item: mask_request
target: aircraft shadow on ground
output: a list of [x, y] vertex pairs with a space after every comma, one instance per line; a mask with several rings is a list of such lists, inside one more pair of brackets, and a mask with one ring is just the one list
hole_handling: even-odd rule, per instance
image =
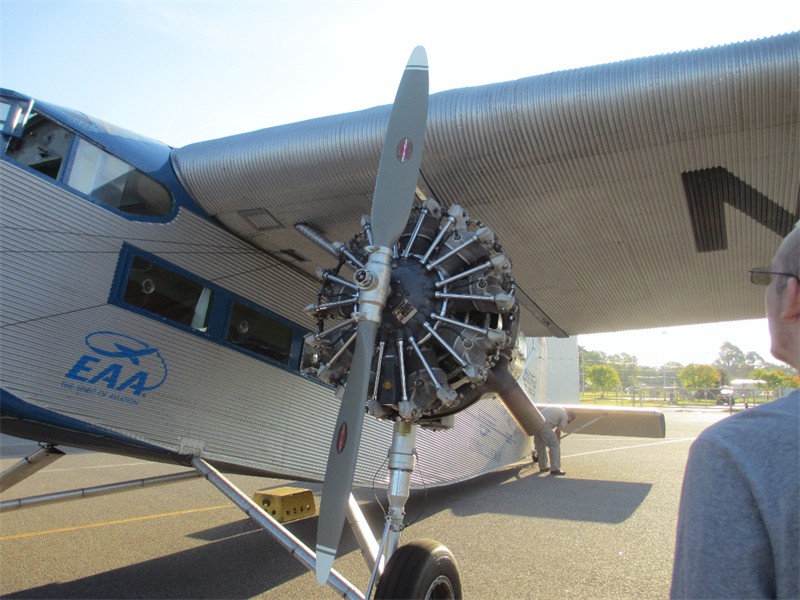
[[624, 522], [635, 512], [650, 492], [653, 484], [643, 483], [562, 478], [541, 474], [529, 465], [511, 467], [451, 486], [426, 490], [414, 489], [408, 503], [406, 513], [411, 517], [422, 510], [429, 515], [444, 510], [451, 510], [456, 516], [465, 516], [487, 513], [549, 519], [581, 521], [612, 524]]
[[[198, 547], [68, 582], [49, 584], [7, 594], [2, 598], [119, 599], [159, 598], [168, 599], [243, 598], [254, 597], [310, 572], [247, 517], [233, 522], [196, 533], [189, 537], [209, 542]], [[313, 549], [316, 532], [317, 518], [291, 524], [292, 533]], [[345, 528], [342, 538], [340, 555], [357, 550], [357, 544], [349, 529]]]

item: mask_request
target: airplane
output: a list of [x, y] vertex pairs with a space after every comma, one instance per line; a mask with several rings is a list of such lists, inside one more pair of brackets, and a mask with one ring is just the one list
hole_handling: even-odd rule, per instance
[[[83, 114], [5, 89], [0, 92], [4, 148], [0, 168], [3, 218], [0, 267], [2, 354], [0, 393], [2, 432], [43, 443], [42, 453], [1, 476], [4, 489], [58, 457], [58, 446], [73, 446], [192, 466], [317, 573], [317, 579], [352, 597], [450, 597], [462, 594], [455, 559], [442, 544], [399, 544], [405, 502], [411, 486], [453, 484], [527, 458], [546, 398], [530, 398], [517, 382], [525, 337], [566, 337], [583, 333], [762, 317], [764, 299], [748, 285], [747, 268], [765, 263], [800, 215], [800, 32], [749, 42], [615, 63], [428, 95], [426, 52], [413, 51], [393, 104], [173, 148]], [[316, 552], [306, 547], [227, 480], [221, 471], [323, 482]], [[567, 432], [664, 437], [663, 414], [576, 406], [578, 417]], [[370, 484], [385, 462], [390, 509], [380, 543], [365, 529], [350, 491], [353, 485]], [[331, 569], [346, 515], [372, 572], [366, 594]], [[417, 456], [426, 458], [424, 480], [415, 469]]]

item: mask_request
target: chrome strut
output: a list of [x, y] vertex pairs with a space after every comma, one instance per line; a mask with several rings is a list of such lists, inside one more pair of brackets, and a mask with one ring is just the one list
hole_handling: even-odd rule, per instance
[[416, 438], [419, 425], [405, 421], [396, 421], [394, 425], [392, 443], [389, 451], [388, 466], [390, 473], [390, 478], [387, 493], [389, 505], [377, 560], [366, 593], [366, 598], [370, 597], [374, 585], [381, 571], [379, 567], [382, 558], [387, 562], [399, 545], [400, 534], [404, 527], [405, 505], [409, 497], [411, 480], [411, 476], [416, 464]]

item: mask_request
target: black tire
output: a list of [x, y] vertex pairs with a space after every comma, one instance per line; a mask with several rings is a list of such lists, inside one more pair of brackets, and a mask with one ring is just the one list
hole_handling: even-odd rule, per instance
[[419, 539], [399, 547], [390, 558], [377, 585], [374, 598], [382, 600], [429, 599], [434, 600], [438, 599], [453, 600], [462, 598], [460, 576], [455, 558], [448, 548], [433, 539]]

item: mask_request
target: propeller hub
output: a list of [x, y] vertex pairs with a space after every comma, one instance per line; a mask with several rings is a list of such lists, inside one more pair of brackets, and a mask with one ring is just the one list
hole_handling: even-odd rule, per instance
[[374, 275], [369, 271], [365, 269], [359, 269], [354, 276], [354, 280], [356, 284], [359, 288], [364, 290], [368, 290], [374, 287], [375, 281]]
[[437, 276], [426, 269], [415, 257], [410, 258], [405, 257], [394, 260], [392, 264], [391, 289], [384, 312], [384, 326], [390, 328], [402, 336], [412, 335], [418, 338], [424, 335], [424, 324], [432, 313], [436, 312], [438, 304], [442, 303], [435, 298]]
[[391, 252], [388, 248], [380, 247], [373, 247], [369, 255], [366, 268], [357, 270], [355, 276], [355, 282], [359, 288], [358, 297], [359, 312], [364, 319], [377, 323], [381, 323], [381, 314], [389, 293], [391, 277]]

